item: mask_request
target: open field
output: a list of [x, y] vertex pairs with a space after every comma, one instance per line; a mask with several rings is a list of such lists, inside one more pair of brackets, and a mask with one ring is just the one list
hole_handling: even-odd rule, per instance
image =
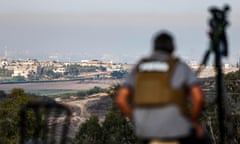
[[118, 80], [86, 80], [84, 81], [73, 81], [55, 82], [46, 82], [28, 83], [24, 83], [6, 84], [1, 84], [0, 86], [0, 90], [2, 90], [8, 92], [12, 89], [15, 88], [21, 88], [25, 90], [26, 92], [41, 95], [52, 95], [57, 93], [62, 94], [60, 93], [74, 92], [82, 90], [88, 90], [96, 86], [98, 87], [105, 88], [106, 88], [114, 84], [120, 83], [122, 81]]

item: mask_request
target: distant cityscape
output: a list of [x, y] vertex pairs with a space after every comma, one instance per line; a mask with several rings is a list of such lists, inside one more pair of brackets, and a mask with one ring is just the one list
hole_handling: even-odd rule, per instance
[[[0, 58], [0, 82], [9, 81], [21, 81], [54, 80], [68, 80], [80, 78], [104, 79], [111, 78], [121, 78], [125, 76], [129, 72], [133, 66], [132, 64], [122, 63], [115, 63], [111, 61], [89, 60], [82, 60], [79, 62], [72, 62], [48, 61], [40, 61], [36, 59], [27, 59], [25, 60], [5, 58]], [[204, 70], [200, 73], [199, 77], [202, 78], [211, 77], [215, 75], [215, 71], [213, 66], [207, 65]], [[225, 74], [231, 72], [237, 71], [239, 69], [238, 66], [233, 66], [229, 64], [223, 64], [223, 71]], [[192, 69], [196, 71], [200, 65], [195, 61], [187, 61], [187, 63]]]
[[36, 59], [17, 60], [6, 58], [0, 58], [0, 81], [23, 81], [28, 80], [26, 81], [39, 80], [68, 80], [80, 78], [102, 79], [109, 78], [122, 78], [131, 69], [132, 65], [130, 64], [115, 63], [111, 61], [105, 62], [98, 60], [83, 60], [79, 62], [70, 62], [48, 61], [39, 61]]

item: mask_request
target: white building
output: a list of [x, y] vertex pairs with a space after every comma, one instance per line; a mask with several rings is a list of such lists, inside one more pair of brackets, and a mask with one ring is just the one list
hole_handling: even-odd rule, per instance
[[62, 74], [66, 72], [66, 69], [63, 67], [59, 67], [52, 70], [54, 71], [52, 72], [57, 73], [62, 73]]

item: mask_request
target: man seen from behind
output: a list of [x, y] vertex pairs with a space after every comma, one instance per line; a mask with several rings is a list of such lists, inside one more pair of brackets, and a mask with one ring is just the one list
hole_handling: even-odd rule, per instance
[[133, 69], [119, 90], [116, 98], [116, 102], [124, 114], [133, 120], [135, 127], [135, 132], [139, 139], [145, 143], [149, 143], [153, 140], [164, 141], [168, 142], [173, 140], [183, 144], [192, 143], [198, 143], [192, 141], [193, 130], [195, 131], [194, 135], [200, 139], [204, 134], [203, 130], [198, 121], [199, 116], [202, 110], [203, 103], [204, 99], [201, 87], [197, 78], [189, 66], [179, 59], [174, 56], [173, 53], [175, 49], [173, 36], [167, 32], [160, 32], [153, 40], [153, 49], [151, 55], [140, 60]]

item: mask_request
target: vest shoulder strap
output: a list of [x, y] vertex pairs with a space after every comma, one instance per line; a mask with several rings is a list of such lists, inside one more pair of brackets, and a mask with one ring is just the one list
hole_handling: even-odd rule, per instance
[[169, 68], [168, 72], [171, 76], [176, 67], [176, 65], [179, 61], [179, 59], [175, 57], [170, 57], [172, 58], [167, 59], [167, 64], [168, 62]]

